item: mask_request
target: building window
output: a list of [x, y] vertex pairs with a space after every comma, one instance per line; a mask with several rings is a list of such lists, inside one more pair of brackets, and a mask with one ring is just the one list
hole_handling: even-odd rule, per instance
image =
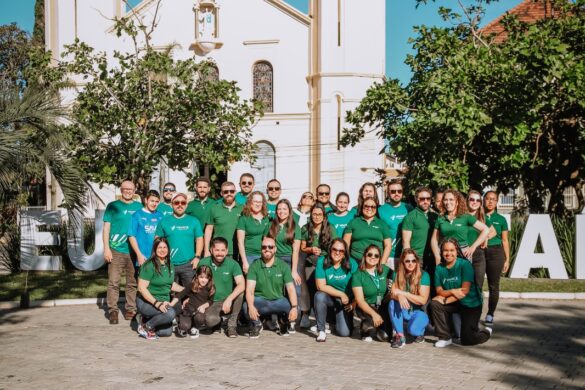
[[261, 61], [254, 64], [253, 71], [253, 98], [263, 103], [264, 107], [264, 112], [273, 112], [273, 69], [271, 64], [265, 61]]
[[260, 191], [264, 191], [268, 183], [271, 179], [276, 178], [276, 169], [275, 171], [276, 164], [275, 149], [273, 145], [266, 141], [260, 141], [256, 143], [256, 160], [251, 166], [251, 172], [255, 178], [255, 188]]

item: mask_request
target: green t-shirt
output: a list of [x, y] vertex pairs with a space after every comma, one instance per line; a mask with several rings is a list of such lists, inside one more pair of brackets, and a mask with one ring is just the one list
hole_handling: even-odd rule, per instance
[[426, 213], [418, 207], [407, 214], [402, 223], [402, 230], [412, 232], [410, 243], [410, 247], [414, 250], [421, 259], [431, 256], [430, 245], [430, 241], [437, 217], [437, 214], [430, 210]]
[[130, 248], [127, 234], [131, 225], [132, 215], [143, 207], [140, 202], [132, 201], [128, 203], [120, 200], [116, 200], [108, 204], [103, 217], [103, 221], [110, 223], [109, 245], [111, 249], [121, 253], [128, 254], [130, 253]]
[[268, 215], [269, 219], [272, 220], [275, 218], [276, 214], [277, 204], [275, 203], [276, 204], [267, 203], [267, 207]]
[[187, 263], [195, 257], [195, 242], [197, 238], [203, 237], [203, 231], [200, 223], [195, 217], [185, 214], [179, 218], [174, 215], [167, 216], [162, 219], [157, 226], [155, 236], [166, 237], [169, 242], [171, 253], [171, 263], [174, 265], [182, 265]]
[[271, 267], [267, 267], [263, 260], [255, 261], [250, 267], [248, 272], [247, 279], [256, 281], [254, 295], [269, 300], [275, 300], [284, 297], [283, 293], [285, 284], [293, 282], [290, 266], [276, 256]]
[[468, 246], [472, 244], [468, 242], [468, 236], [469, 228], [473, 226], [477, 221], [475, 217], [466, 213], [450, 221], [445, 214], [438, 217], [435, 223], [435, 229], [439, 230], [442, 239], [451, 238], [455, 238], [462, 247]]
[[160, 265], [160, 273], [156, 273], [153, 261], [159, 261], [156, 259], [145, 262], [140, 268], [139, 278], [149, 282], [147, 290], [152, 294], [155, 299], [162, 302], [169, 301], [170, 297], [171, 289], [175, 274], [173, 266], [169, 267], [166, 263]]
[[350, 253], [353, 258], [359, 261], [363, 256], [365, 249], [370, 245], [375, 244], [380, 250], [382, 254], [384, 246], [383, 241], [390, 238], [390, 229], [387, 224], [377, 217], [368, 223], [363, 217], [356, 217], [346, 226], [345, 234], [352, 234], [351, 241], [351, 246]]
[[388, 290], [388, 279], [392, 280], [393, 272], [388, 266], [382, 264], [382, 271], [381, 275], [376, 272], [372, 275], [367, 270], [357, 271], [351, 278], [352, 288], [359, 287], [363, 288], [363, 294], [365, 299], [368, 304], [381, 304]]
[[461, 288], [463, 282], [470, 282], [471, 284], [469, 292], [460, 302], [464, 307], [474, 308], [482, 304], [482, 295], [475, 282], [474, 271], [471, 262], [465, 259], [457, 258], [454, 265], [450, 268], [447, 268], [445, 264], [440, 264], [436, 267], [435, 274], [435, 287], [441, 287], [445, 290]]
[[355, 216], [350, 211], [346, 215], [340, 216], [334, 213], [331, 213], [326, 216], [328, 220], [330, 225], [334, 227], [336, 231], [337, 237], [343, 237], [345, 229], [351, 220], [353, 220]]
[[407, 214], [413, 209], [411, 205], [404, 202], [401, 202], [397, 207], [387, 202], [378, 208], [379, 217], [390, 227], [390, 234], [392, 241], [392, 248], [390, 257], [400, 256], [402, 249], [402, 242], [401, 232], [403, 225], [403, 221]]
[[245, 195], [241, 192], [237, 192], [235, 196], [235, 202], [239, 205], [243, 206], [246, 204], [247, 200], [247, 195]]
[[261, 255], [261, 245], [265, 230], [270, 226], [270, 219], [266, 216], [259, 220], [250, 215], [250, 216], [241, 215], [237, 224], [237, 230], [245, 232], [245, 239], [244, 243], [246, 255]]
[[190, 201], [185, 212], [185, 213], [194, 217], [198, 219], [203, 228], [208, 219], [208, 215], [211, 208], [215, 203], [216, 205], [216, 200], [213, 199], [209, 197], [203, 201], [196, 199]]
[[239, 218], [243, 209], [243, 206], [235, 203], [231, 209], [225, 206], [223, 202], [213, 205], [210, 209], [206, 225], [213, 225], [213, 238], [218, 237], [224, 237], [228, 242], [228, 255], [233, 255], [234, 251], [234, 238], [238, 221]]
[[[326, 256], [329, 248], [325, 247], [321, 247], [320, 246], [319, 243], [320, 234], [314, 232], [311, 234], [309, 234], [308, 225], [304, 225], [301, 230], [301, 236], [303, 241], [306, 241], [306, 245], [309, 247], [320, 247], [322, 257], [323, 256]], [[332, 225], [328, 225], [330, 230], [330, 234], [331, 240], [338, 238], [337, 233], [335, 229]]]
[[173, 212], [172, 206], [163, 202], [160, 202], [156, 210], [162, 214], [164, 216], [170, 215], [174, 213]]
[[[275, 239], [277, 251], [276, 252], [276, 256], [283, 256], [292, 255], [294, 241], [296, 240], [301, 241], [301, 230], [297, 224], [295, 223], [293, 242], [289, 243], [286, 239], [287, 225], [280, 223], [278, 233]], [[270, 225], [268, 225], [264, 233], [264, 236], [268, 236], [270, 229]]]
[[234, 260], [232, 258], [226, 257], [222, 263], [218, 266], [213, 262], [211, 257], [202, 258], [198, 265], [200, 267], [204, 265], [208, 266], [212, 269], [213, 279], [216, 291], [213, 300], [216, 301], [220, 301], [224, 300], [233, 292], [234, 286], [234, 277], [242, 275], [242, 270], [238, 263]]
[[332, 287], [339, 291], [343, 292], [350, 296], [352, 295], [350, 282], [353, 274], [358, 270], [358, 264], [352, 259], [350, 259], [350, 270], [348, 271], [342, 267], [334, 268], [332, 265], [325, 269], [324, 266], [324, 258], [322, 255], [317, 261], [315, 271], [315, 279], [325, 279], [327, 285]]
[[[420, 286], [431, 286], [430, 276], [426, 271], [422, 271], [421, 277]], [[411, 303], [410, 304], [412, 309], [414, 310], [418, 310], [422, 309], [422, 306]], [[405, 291], [410, 292], [410, 286], [408, 282], [409, 281], [407, 281], [404, 292]], [[392, 278], [393, 283], [396, 282], [397, 273], [394, 273], [393, 277]]]
[[489, 228], [493, 226], [496, 232], [496, 236], [488, 240], [488, 246], [498, 246], [502, 244], [502, 231], [509, 231], [508, 224], [506, 218], [494, 211], [491, 215], [486, 214], [486, 223]]

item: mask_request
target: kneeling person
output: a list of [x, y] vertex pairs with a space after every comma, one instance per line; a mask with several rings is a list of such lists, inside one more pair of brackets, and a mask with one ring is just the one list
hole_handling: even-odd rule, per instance
[[227, 336], [231, 338], [237, 337], [237, 321], [243, 302], [243, 293], [245, 289], [245, 282], [240, 265], [234, 259], [227, 257], [228, 247], [228, 241], [222, 237], [216, 237], [211, 241], [210, 256], [203, 259], [199, 262], [199, 267], [206, 266], [212, 270], [215, 287], [216, 291], [214, 296], [212, 305], [206, 310], [206, 325], [212, 327], [217, 326], [221, 321], [221, 313], [228, 315]]
[[[263, 326], [259, 317], [275, 314], [282, 320], [279, 331], [281, 335], [287, 335], [293, 331], [289, 326], [289, 321], [295, 321], [297, 317], [297, 296], [291, 272], [289, 265], [275, 256], [276, 248], [274, 239], [266, 236], [261, 243], [261, 261], [254, 262], [250, 268], [248, 274], [246, 290], [247, 315], [252, 322], [249, 333], [250, 338], [258, 338]], [[284, 297], [283, 292], [285, 286], [289, 300]]]

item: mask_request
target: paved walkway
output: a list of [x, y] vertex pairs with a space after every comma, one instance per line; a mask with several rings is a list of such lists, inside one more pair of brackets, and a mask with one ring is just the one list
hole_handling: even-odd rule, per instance
[[452, 346], [444, 349], [433, 348], [434, 337], [428, 337], [425, 343], [394, 350], [386, 343], [365, 343], [356, 339], [346, 339], [330, 336], [326, 343], [316, 343], [311, 336], [299, 332], [289, 337], [280, 337], [266, 330], [257, 341], [243, 336], [231, 340], [220, 334], [203, 335], [197, 340], [172, 338], [150, 341], [140, 339], [125, 320], [116, 326], [109, 326], [102, 310], [93, 305], [34, 309], [20, 311], [0, 312], [0, 389], [72, 389], [105, 388], [128, 389], [136, 388], [255, 389], [311, 389], [316, 388], [339, 389], [461, 388], [476, 389], [511, 388], [548, 388], [585, 389], [585, 306], [583, 301], [534, 301], [502, 300], [497, 313], [493, 339], [479, 347]]

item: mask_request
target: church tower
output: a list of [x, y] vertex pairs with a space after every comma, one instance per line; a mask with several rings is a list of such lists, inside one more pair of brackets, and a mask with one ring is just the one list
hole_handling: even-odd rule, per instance
[[358, 190], [363, 182], [376, 180], [374, 169], [383, 167], [383, 156], [379, 154], [384, 145], [383, 141], [375, 136], [375, 131], [368, 133], [361, 143], [353, 147], [342, 148], [339, 143], [345, 123], [346, 112], [355, 108], [365, 95], [368, 88], [375, 82], [383, 82], [385, 74], [385, 0], [356, 1], [352, 0], [310, 0], [309, 12], [312, 19], [310, 37], [311, 57], [309, 74], [311, 123], [310, 150], [311, 167], [310, 172], [310, 187], [313, 191], [320, 182], [331, 185], [333, 193], [348, 191], [351, 197], [351, 203], [355, 203]]

